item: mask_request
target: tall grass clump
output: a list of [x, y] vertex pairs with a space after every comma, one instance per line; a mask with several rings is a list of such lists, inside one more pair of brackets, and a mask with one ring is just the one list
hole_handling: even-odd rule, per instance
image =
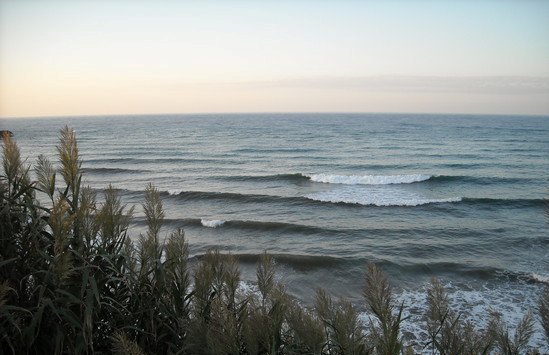
[[[448, 298], [440, 282], [434, 279], [428, 291], [428, 309], [424, 326], [431, 339], [422, 349], [414, 349], [402, 338], [403, 304], [397, 304], [388, 280], [375, 264], [367, 265], [363, 297], [370, 316], [368, 323], [362, 323], [357, 306], [344, 299], [335, 300], [322, 289], [317, 290], [314, 306], [307, 308], [291, 297], [277, 278], [275, 259], [266, 253], [259, 258], [256, 274], [257, 292], [244, 292], [241, 287], [239, 264], [235, 256], [210, 250], [191, 266], [188, 247], [183, 229], [163, 233], [164, 211], [158, 190], [152, 184], [146, 187], [142, 208], [148, 229], [132, 241], [128, 234], [134, 210], [123, 204], [115, 188], [108, 186], [98, 195], [95, 190], [82, 184], [82, 164], [74, 131], [66, 127], [60, 131], [57, 163], [52, 163], [42, 154], [32, 167], [22, 161], [17, 144], [7, 135], [3, 135], [2, 172], [0, 176], [0, 353], [5, 354], [305, 354], [399, 354], [420, 351], [436, 354], [517, 354], [532, 351], [526, 347], [533, 331], [534, 313], [528, 313], [512, 333], [498, 314], [488, 314], [488, 326], [480, 331], [450, 308]], [[539, 317], [549, 340], [549, 290], [539, 302]]]
[[471, 322], [463, 321], [460, 314], [458, 314], [450, 308], [448, 297], [441, 283], [435, 277], [432, 281], [427, 293], [428, 307], [427, 328], [430, 339], [430, 345], [433, 351], [443, 355], [446, 354], [487, 354], [493, 346], [495, 339], [495, 327], [493, 315], [489, 315], [491, 319], [486, 331], [477, 331]]

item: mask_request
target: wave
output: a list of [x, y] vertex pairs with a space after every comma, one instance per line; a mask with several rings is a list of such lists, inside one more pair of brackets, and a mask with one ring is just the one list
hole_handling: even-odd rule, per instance
[[496, 207], [541, 207], [545, 205], [547, 200], [543, 199], [505, 199], [483, 198], [463, 198], [462, 201], [463, 203], [471, 205], [488, 205]]
[[396, 206], [417, 206], [426, 204], [459, 202], [462, 198], [434, 199], [430, 200], [422, 199], [397, 199], [389, 197], [388, 199], [373, 199], [369, 196], [360, 196], [338, 192], [332, 192], [312, 194], [304, 196], [285, 196], [235, 193], [219, 192], [185, 191], [177, 190], [170, 190], [165, 193], [184, 201], [195, 200], [229, 200], [234, 202], [249, 203], [283, 203], [298, 204], [323, 203], [362, 206], [377, 206], [381, 207]]
[[[503, 233], [507, 230], [501, 227], [495, 228], [482, 228], [484, 229], [461, 227], [457, 228], [439, 227], [422, 227], [400, 228], [372, 228], [368, 227], [356, 228], [340, 227], [336, 228], [303, 224], [283, 222], [254, 220], [212, 220], [205, 218], [165, 218], [164, 223], [173, 227], [204, 227], [204, 221], [222, 221], [223, 228], [283, 233], [281, 232], [297, 233], [307, 235], [316, 234], [327, 234], [332, 235], [360, 233], [361, 237], [370, 235], [375, 236], [400, 235], [435, 235], [440, 234], [465, 237], [474, 234], [490, 235]], [[133, 222], [144, 227], [147, 222], [145, 218], [141, 217], [134, 217]], [[519, 237], [517, 242], [524, 242]], [[511, 237], [510, 241], [515, 239]]]
[[384, 268], [388, 270], [393, 269], [400, 273], [424, 274], [439, 277], [446, 275], [456, 274], [472, 278], [476, 280], [487, 280], [498, 279], [502, 281], [508, 281], [525, 283], [530, 284], [545, 284], [549, 283], [549, 278], [531, 272], [523, 271], [512, 271], [496, 267], [486, 266], [474, 266], [453, 262], [435, 262], [420, 264], [400, 264], [383, 260], [378, 263]]
[[342, 175], [320, 174], [315, 174], [311, 175], [307, 175], [311, 181], [315, 182], [350, 185], [378, 185], [401, 184], [406, 184], [420, 182], [428, 180], [433, 176], [429, 175], [420, 174], [400, 175]]
[[168, 189], [166, 192], [170, 195], [175, 196], [179, 195], [185, 192], [184, 190], [180, 189]]
[[238, 153], [251, 153], [255, 154], [274, 153], [307, 153], [316, 152], [319, 150], [315, 148], [300, 148], [294, 147], [284, 148], [281, 147], [277, 148], [245, 148], [235, 149], [231, 152]]
[[[398, 196], [388, 197], [385, 201], [381, 198], [377, 200], [372, 195], [366, 196], [356, 196], [349, 192], [335, 191], [312, 194], [304, 196], [286, 196], [255, 194], [246, 194], [227, 192], [195, 191], [186, 191], [179, 189], [170, 189], [160, 192], [161, 196], [171, 199], [186, 201], [228, 201], [236, 203], [281, 203], [299, 205], [319, 204], [324, 205], [343, 205], [351, 207], [363, 207], [367, 206], [380, 207], [409, 207], [436, 204], [461, 204], [475, 206], [518, 208], [523, 207], [544, 207], [549, 201], [543, 198], [533, 199], [478, 198], [460, 197], [455, 197], [436, 199], [424, 199], [403, 195], [399, 201]], [[144, 196], [144, 191], [123, 189], [116, 189], [117, 192], [123, 196], [135, 197]], [[94, 192], [101, 193], [105, 190], [95, 188]]]
[[212, 228], [216, 228], [222, 226], [225, 222], [226, 221], [220, 220], [211, 220], [201, 219], [200, 223], [201, 221], [202, 226]]
[[[368, 227], [356, 228], [321, 226], [293, 223], [255, 220], [211, 220], [203, 218], [199, 218], [173, 219], [169, 218], [164, 220], [165, 225], [171, 228], [190, 228], [213, 227], [213, 226], [233, 231], [242, 232], [252, 232], [262, 235], [262, 233], [273, 233], [278, 236], [282, 236], [286, 237], [298, 235], [303, 236], [323, 236], [331, 238], [351, 237], [368, 238], [379, 238], [410, 236], [451, 236], [455, 238], [466, 238], [472, 235], [485, 237], [489, 237], [495, 235], [499, 235], [506, 230], [502, 228], [486, 228], [482, 229], [461, 227], [461, 228], [426, 227], [408, 228], [370, 228]], [[143, 218], [135, 218], [134, 223], [140, 226], [146, 226], [147, 221]], [[516, 243], [523, 243], [523, 238], [517, 238]], [[416, 246], [407, 244], [406, 248], [413, 248]], [[510, 243], [516, 241], [514, 239], [506, 241]], [[419, 245], [423, 249], [423, 243]]]
[[327, 183], [331, 183], [355, 185], [359, 184], [370, 185], [405, 184], [424, 182], [459, 182], [485, 185], [490, 184], [513, 183], [528, 182], [533, 179], [492, 176], [494, 177], [454, 175], [437, 175], [417, 174], [395, 175], [338, 175], [316, 174], [314, 175], [301, 175], [306, 178], [309, 177], [311, 181]]
[[172, 189], [161, 193], [175, 199], [186, 201], [215, 200], [228, 201], [244, 203], [271, 203], [275, 202], [290, 203], [302, 203], [307, 202], [301, 197], [288, 197], [273, 195], [251, 194], [245, 194], [226, 192], [195, 191], [185, 191], [176, 189]]
[[[315, 269], [320, 268], [341, 266], [350, 262], [353, 260], [344, 258], [332, 256], [320, 255], [287, 254], [269, 254], [272, 256], [277, 264], [291, 267], [295, 269], [304, 270]], [[236, 257], [239, 262], [247, 264], [257, 263], [260, 261], [263, 254], [242, 253], [232, 254], [231, 255]], [[204, 254], [197, 254], [191, 258], [201, 260], [204, 256]]]
[[169, 164], [173, 163], [186, 164], [200, 164], [211, 163], [209, 164], [237, 165], [244, 164], [243, 160], [237, 159], [213, 158], [195, 158], [173, 157], [163, 157], [165, 158], [155, 157], [148, 158], [140, 157], [114, 157], [112, 158], [96, 158], [86, 159], [84, 163], [90, 163], [94, 164], [99, 163], [108, 163], [112, 164], [116, 163], [141, 164]]
[[113, 168], [102, 167], [98, 167], [100, 168], [82, 168], [83, 173], [100, 174], [110, 174], [129, 173], [141, 173], [150, 172], [150, 170], [136, 169]]
[[287, 173], [289, 174], [255, 175], [245, 175], [217, 176], [212, 178], [217, 180], [247, 182], [245, 181], [258, 182], [283, 182], [296, 183], [313, 182], [352, 185], [378, 185], [401, 184], [407, 184], [424, 182], [429, 183], [445, 183], [458, 182], [482, 185], [509, 183], [514, 183], [531, 182], [532, 179], [505, 177], [462, 176], [458, 175], [438, 175], [416, 174], [390, 175], [343, 175], [319, 174]]
[[[520, 282], [530, 284], [547, 284], [549, 281], [547, 277], [541, 276], [534, 273], [517, 271], [510, 271], [495, 267], [483, 266], [473, 266], [452, 262], [436, 262], [416, 264], [408, 263], [399, 263], [387, 260], [362, 258], [354, 258], [330, 255], [298, 254], [276, 253], [269, 253], [278, 264], [300, 270], [308, 270], [329, 268], [330, 269], [339, 268], [347, 271], [351, 266], [355, 272], [363, 273], [365, 269], [360, 269], [361, 266], [366, 266], [370, 261], [389, 273], [433, 276], [442, 277], [445, 275], [455, 274], [473, 278], [476, 280], [487, 280], [498, 279], [502, 281], [507, 281]], [[250, 264], [259, 262], [263, 254], [261, 253], [231, 253], [231, 255], [236, 257], [239, 262]], [[196, 254], [191, 258], [196, 259], [202, 259], [204, 254]]]
[[545, 275], [541, 275], [536, 273], [532, 273], [531, 276], [532, 280], [537, 281], [535, 282], [543, 283], [549, 285], [549, 276]]
[[463, 203], [470, 205], [480, 205], [506, 207], [533, 207], [542, 206], [546, 203], [544, 199], [505, 199], [483, 198], [454, 197], [435, 199], [428, 199], [416, 197], [415, 195], [385, 195], [378, 193], [374, 193], [366, 195], [358, 195], [353, 191], [332, 191], [315, 193], [304, 196], [287, 196], [252, 194], [245, 194], [225, 192], [187, 191], [173, 189], [162, 193], [172, 198], [188, 201], [195, 200], [216, 200], [231, 201], [239, 203], [275, 203], [306, 204], [310, 203], [337, 204], [353, 206], [370, 206], [387, 207], [396, 206], [409, 207], [436, 204]]
[[428, 179], [429, 182], [461, 182], [478, 184], [483, 185], [493, 184], [510, 183], [514, 183], [529, 182], [533, 179], [516, 178], [508, 177], [494, 177], [472, 176], [448, 175], [435, 175]]
[[331, 191], [315, 193], [304, 196], [307, 198], [316, 201], [334, 203], [338, 203], [353, 204], [365, 206], [377, 206], [381, 207], [396, 206], [403, 206], [410, 207], [430, 204], [445, 203], [453, 203], [462, 201], [462, 197], [456, 197], [437, 199], [430, 199], [422, 198], [412, 194], [410, 195], [392, 194], [376, 192], [365, 194], [358, 194], [354, 191], [350, 190], [339, 190]]
[[[345, 232], [350, 233], [363, 231], [359, 229], [346, 229], [340, 230], [307, 225], [279, 222], [264, 221], [244, 220], [218, 220], [196, 219], [164, 219], [165, 223], [179, 226], [206, 227], [213, 227], [211, 226], [236, 229], [241, 230], [248, 230], [266, 232], [276, 232], [281, 233], [285, 232], [294, 233], [298, 233], [308, 235], [314, 234], [316, 235], [326, 233], [336, 234]], [[137, 222], [145, 226], [146, 222], [147, 221], [139, 219]]]
[[263, 181], [267, 182], [274, 181], [301, 182], [305, 182], [310, 181], [310, 178], [300, 173], [296, 173], [292, 174], [284, 174], [262, 175], [242, 175], [222, 176], [218, 176], [214, 178], [216, 179], [228, 181]]

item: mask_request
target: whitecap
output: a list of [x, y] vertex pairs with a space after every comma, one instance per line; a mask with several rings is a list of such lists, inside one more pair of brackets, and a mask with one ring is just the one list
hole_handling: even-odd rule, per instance
[[168, 194], [173, 195], [178, 195], [182, 193], [184, 191], [180, 189], [169, 189], [167, 190]]
[[348, 189], [339, 189], [337, 190], [327, 191], [310, 194], [305, 196], [306, 198], [317, 201], [335, 203], [343, 203], [364, 205], [385, 206], [416, 206], [437, 203], [446, 203], [459, 202], [463, 199], [461, 197], [441, 198], [437, 199], [429, 198], [425, 198], [414, 194], [395, 191], [384, 190], [380, 191], [373, 190], [365, 191], [359, 191]]
[[531, 275], [532, 279], [533, 279], [538, 282], [548, 284], [549, 286], [549, 276], [537, 274], [536, 273], [532, 273]]
[[204, 227], [215, 228], [222, 226], [225, 222], [226, 221], [220, 220], [211, 220], [201, 219], [201, 223]]
[[312, 181], [316, 182], [337, 184], [354, 185], [378, 185], [401, 184], [407, 184], [429, 180], [433, 176], [422, 174], [394, 175], [343, 175], [321, 174], [313, 174], [311, 175], [305, 175]]

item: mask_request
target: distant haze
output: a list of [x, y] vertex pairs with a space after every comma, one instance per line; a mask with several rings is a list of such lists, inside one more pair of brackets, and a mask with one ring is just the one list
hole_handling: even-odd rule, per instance
[[5, 1], [0, 1], [0, 117], [113, 114], [222, 112], [412, 112], [534, 114], [549, 115], [549, 1], [391, 1], [385, 2], [341, 1], [224, 1], [177, 2], [173, 1]]

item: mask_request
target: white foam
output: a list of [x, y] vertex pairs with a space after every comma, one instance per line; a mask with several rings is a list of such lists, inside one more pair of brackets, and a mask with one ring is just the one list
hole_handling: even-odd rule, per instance
[[542, 283], [549, 284], [549, 276], [537, 274], [536, 273], [532, 273], [532, 278], [537, 281]]
[[220, 220], [211, 220], [201, 219], [201, 223], [204, 227], [215, 228], [222, 226], [225, 222], [226, 221]]
[[171, 195], [178, 195], [182, 193], [184, 191], [180, 189], [168, 189], [167, 192]]
[[342, 175], [320, 174], [315, 174], [311, 175], [307, 175], [312, 181], [316, 182], [337, 184], [356, 185], [378, 185], [401, 184], [406, 184], [425, 181], [431, 178], [431, 175], [418, 174], [402, 175]]
[[[492, 310], [499, 312], [513, 334], [519, 322], [530, 310], [536, 313], [539, 296], [539, 287], [532, 285], [522, 285], [518, 287], [510, 287], [506, 285], [493, 289], [467, 290], [446, 283], [445, 288], [449, 298], [451, 309], [459, 313], [462, 321], [471, 321], [477, 329], [484, 329], [489, 319], [489, 315]], [[416, 353], [431, 354], [431, 349], [422, 347], [430, 340], [425, 328], [425, 315], [428, 308], [426, 288], [415, 291], [405, 291], [395, 295], [397, 304], [404, 303], [403, 317], [410, 317], [402, 323], [401, 331], [409, 343], [415, 343]], [[537, 348], [543, 353], [548, 353], [549, 345], [545, 341], [543, 328], [538, 317], [534, 315], [534, 333], [529, 342], [529, 346]], [[372, 317], [370, 313], [364, 312], [358, 315], [363, 324], [367, 325]]]
[[259, 290], [256, 284], [254, 284], [248, 281], [243, 281], [241, 280], [238, 285], [238, 292], [246, 296], [249, 296], [253, 294], [259, 295]]
[[443, 203], [460, 202], [463, 198], [457, 197], [436, 199], [426, 198], [420, 196], [416, 194], [403, 191], [387, 190], [375, 190], [359, 191], [352, 189], [339, 189], [335, 190], [320, 192], [307, 195], [305, 197], [312, 200], [324, 202], [357, 204], [362, 205], [389, 206], [416, 206], [435, 203]]

